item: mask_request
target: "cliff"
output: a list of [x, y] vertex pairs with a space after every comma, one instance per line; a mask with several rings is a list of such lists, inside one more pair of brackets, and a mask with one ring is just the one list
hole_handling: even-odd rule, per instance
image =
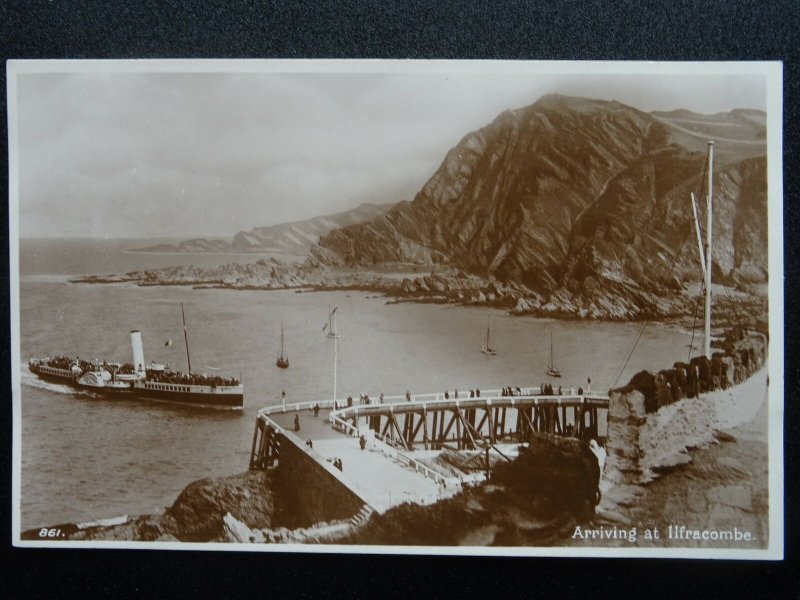
[[[651, 115], [619, 103], [551, 95], [524, 109], [504, 112], [486, 127], [466, 135], [447, 155], [439, 168], [411, 202], [401, 202], [384, 215], [367, 222], [330, 231], [311, 252], [317, 260], [333, 266], [373, 265], [391, 262], [452, 265], [473, 275], [523, 286], [551, 312], [576, 312], [583, 316], [663, 313], [664, 280], [675, 293], [687, 282], [699, 279], [689, 192], [701, 190], [706, 137], [724, 131], [728, 137], [718, 141], [715, 171], [715, 228], [714, 271], [717, 278], [733, 283], [765, 282], [767, 277], [766, 178], [763, 114], [756, 111], [734, 111], [725, 115], [702, 116], [684, 111]], [[668, 277], [677, 261], [674, 277]]]

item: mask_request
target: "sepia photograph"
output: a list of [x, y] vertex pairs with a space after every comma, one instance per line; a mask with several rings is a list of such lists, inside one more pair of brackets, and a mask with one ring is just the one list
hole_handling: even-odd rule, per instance
[[14, 60], [8, 62], [10, 255], [13, 412], [13, 534], [15, 546], [351, 553], [778, 559], [783, 557], [783, 405], [782, 66], [775, 62], [630, 62], [395, 60]]

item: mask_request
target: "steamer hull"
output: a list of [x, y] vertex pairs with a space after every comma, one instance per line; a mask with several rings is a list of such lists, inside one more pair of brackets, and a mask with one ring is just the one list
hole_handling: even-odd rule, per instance
[[243, 409], [243, 386], [229, 386], [219, 387], [149, 382], [135, 382], [133, 388], [133, 393], [143, 399], [174, 403], [235, 410]]

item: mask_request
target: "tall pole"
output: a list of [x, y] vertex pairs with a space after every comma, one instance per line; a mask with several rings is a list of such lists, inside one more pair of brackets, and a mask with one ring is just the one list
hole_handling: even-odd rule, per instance
[[[336, 410], [336, 399], [337, 377], [338, 355], [338, 336], [334, 336], [334, 367], [333, 390], [333, 409]], [[336, 317], [334, 312], [334, 323]]]
[[188, 337], [186, 323], [185, 319], [184, 306], [183, 302], [181, 302], [181, 307], [183, 324], [183, 328], [187, 358], [188, 368], [190, 374], [192, 372], [191, 365], [189, 350], [188, 341]]
[[705, 278], [705, 286], [706, 290], [705, 299], [705, 325], [704, 329], [705, 337], [704, 349], [706, 357], [711, 360], [711, 280], [712, 258], [712, 225], [713, 221], [712, 217], [713, 209], [713, 169], [714, 141], [708, 141], [708, 186], [707, 209], [706, 242], [705, 257], [706, 261]]

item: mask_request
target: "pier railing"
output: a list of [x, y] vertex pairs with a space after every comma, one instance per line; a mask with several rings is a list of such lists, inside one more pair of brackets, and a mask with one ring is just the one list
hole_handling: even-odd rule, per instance
[[[562, 400], [580, 398], [585, 398], [608, 401], [608, 394], [600, 392], [586, 393], [581, 395], [565, 393], [547, 396], [537, 393], [538, 386], [531, 386], [521, 389], [522, 393], [514, 396], [503, 396], [501, 389], [480, 390], [480, 396], [474, 397], [469, 396], [470, 390], [463, 390], [451, 393], [447, 392], [449, 397], [445, 398], [445, 392], [414, 394], [409, 394], [411, 403], [447, 401], [459, 401], [476, 400], [481, 402], [487, 399], [493, 399], [500, 398], [504, 399], [513, 398], [521, 399], [530, 398], [561, 398]], [[321, 409], [329, 409], [336, 410], [360, 406], [369, 406], [387, 404], [409, 403], [407, 395], [397, 395], [383, 396], [382, 401], [380, 394], [366, 396], [369, 398], [369, 404], [362, 403], [360, 398], [352, 398], [352, 406], [348, 406], [348, 400], [344, 398], [297, 402], [283, 402], [261, 408], [257, 413], [267, 415], [278, 413], [295, 412], [313, 410], [316, 405]]]

